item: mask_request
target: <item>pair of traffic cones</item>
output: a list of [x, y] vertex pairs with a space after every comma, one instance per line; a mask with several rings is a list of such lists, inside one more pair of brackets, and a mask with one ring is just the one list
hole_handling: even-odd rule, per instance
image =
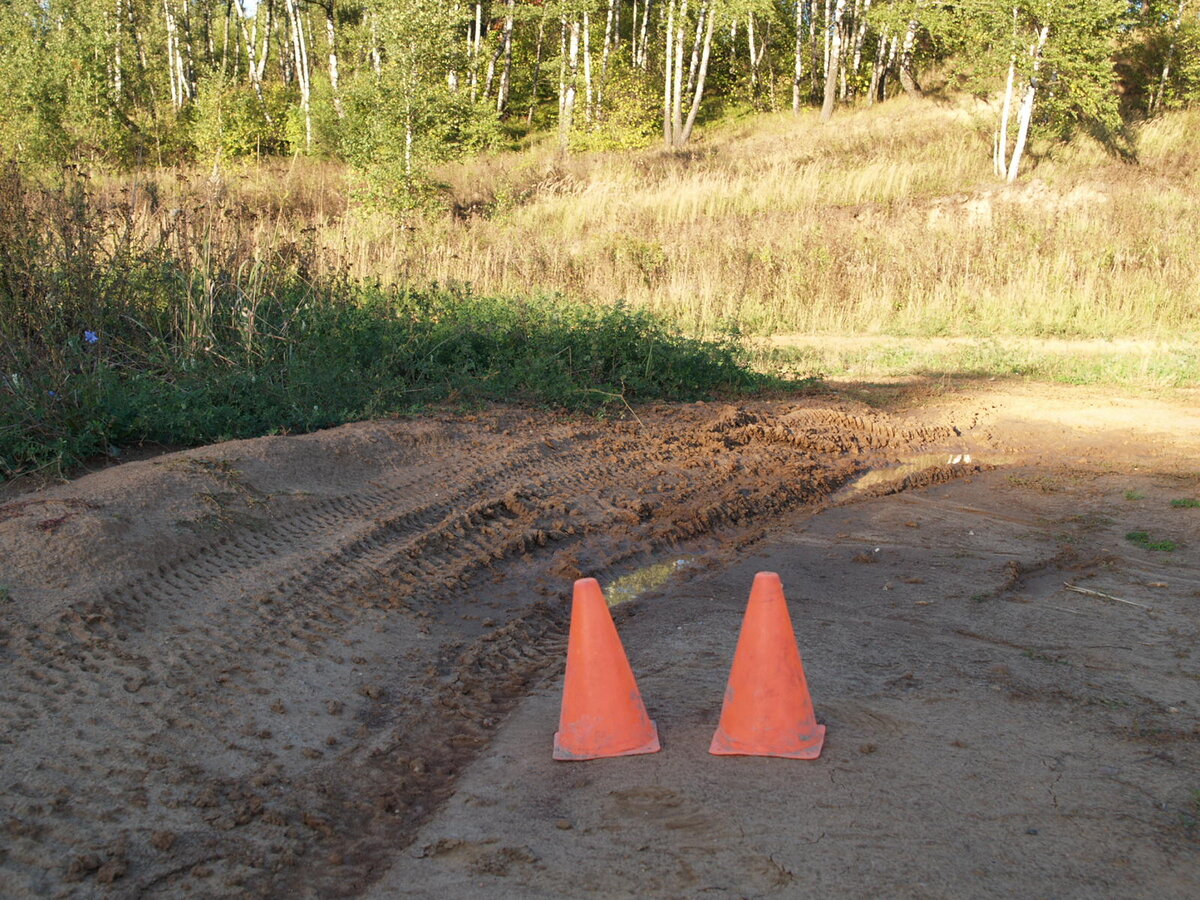
[[[762, 571], [755, 578], [727, 686], [720, 723], [709, 749], [715, 755], [750, 755], [808, 759], [818, 758], [824, 741], [825, 726], [817, 724], [779, 575]], [[575, 582], [566, 672], [559, 729], [555, 736], [553, 757], [560, 760], [581, 760], [658, 752], [660, 745], [656, 725], [649, 718], [598, 581], [589, 577]]]

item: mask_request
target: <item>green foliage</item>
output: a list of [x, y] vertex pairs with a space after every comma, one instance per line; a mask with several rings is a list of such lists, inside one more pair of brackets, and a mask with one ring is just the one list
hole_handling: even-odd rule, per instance
[[1134, 531], [1126, 534], [1126, 539], [1135, 544], [1148, 550], [1163, 552], [1172, 552], [1178, 549], [1178, 545], [1175, 541], [1167, 539], [1161, 540], [1152, 540], [1148, 532], [1141, 531]]
[[[1129, 7], [1125, 0], [1025, 0], [1009, 4], [992, 3], [951, 6], [925, 17], [935, 31], [935, 40], [954, 57], [950, 72], [962, 86], [986, 97], [1003, 88], [1010, 60], [1016, 63], [1016, 104], [1032, 78], [1039, 87], [1036, 118], [1050, 131], [1065, 136], [1081, 125], [1095, 132], [1115, 134], [1121, 130], [1113, 55], [1119, 30], [1129, 24]], [[1036, 72], [1030, 52], [1042, 27], [1048, 27], [1048, 36]]]
[[745, 367], [735, 342], [694, 340], [650, 312], [570, 303], [556, 298], [483, 298], [463, 290], [390, 290], [311, 274], [306, 259], [278, 256], [264, 266], [214, 247], [197, 258], [185, 258], [165, 244], [141, 246], [99, 224], [78, 181], [41, 195], [41, 207], [9, 165], [0, 187], [0, 477], [43, 466], [67, 464], [120, 445], [148, 441], [177, 445], [316, 428], [408, 410], [419, 404], [448, 399], [527, 401], [595, 412], [645, 398], [684, 399], [752, 388], [764, 382]]
[[1200, 508], [1200, 499], [1192, 498], [1180, 498], [1172, 500], [1170, 505], [1174, 508]]
[[[213, 77], [202, 82], [195, 106], [191, 132], [199, 159], [210, 159], [217, 156], [232, 159], [284, 152], [291, 145], [288, 123], [293, 104], [291, 92], [279, 85], [266, 85], [261, 101], [250, 85], [235, 83], [219, 77]], [[303, 124], [301, 120], [299, 145], [303, 147]]]
[[506, 141], [494, 108], [483, 101], [472, 101], [466, 93], [455, 93], [440, 85], [408, 84], [402, 79], [390, 78], [387, 70], [381, 79], [359, 78], [347, 98], [348, 130], [342, 146], [347, 157], [365, 176], [367, 187], [365, 198], [377, 204], [396, 209], [420, 208], [434, 202], [437, 191], [426, 173], [430, 164], [500, 146]]
[[570, 136], [570, 148], [577, 151], [627, 150], [647, 146], [658, 138], [661, 127], [661, 100], [656, 80], [647, 72], [630, 65], [620, 56], [612, 61], [608, 75], [603, 85], [602, 103], [596, 111], [594, 120], [590, 125], [577, 116], [578, 126]]

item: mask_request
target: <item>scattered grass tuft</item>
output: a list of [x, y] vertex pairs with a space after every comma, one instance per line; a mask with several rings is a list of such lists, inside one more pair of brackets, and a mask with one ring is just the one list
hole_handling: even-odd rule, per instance
[[1126, 534], [1126, 539], [1135, 544], [1142, 547], [1147, 550], [1165, 552], [1174, 552], [1179, 546], [1175, 541], [1167, 539], [1159, 540], [1153, 540], [1148, 532], [1140, 531], [1134, 531]]
[[1174, 508], [1200, 508], [1200, 499], [1192, 498], [1180, 498], [1178, 499], [1173, 499], [1170, 505]]
[[1141, 492], [1132, 489], [1125, 492], [1125, 499], [1131, 501], [1138, 501], [1144, 499], [1145, 495]]

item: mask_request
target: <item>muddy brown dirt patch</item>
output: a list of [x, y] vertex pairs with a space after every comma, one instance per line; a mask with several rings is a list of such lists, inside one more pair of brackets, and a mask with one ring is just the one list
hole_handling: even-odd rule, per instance
[[[582, 574], [611, 577], [675, 554], [705, 555], [751, 545], [783, 515], [822, 504], [857, 475], [910, 453], [961, 452], [963, 438], [949, 422], [907, 422], [851, 405], [811, 401], [739, 406], [700, 404], [639, 410], [639, 421], [611, 423], [505, 410], [478, 415], [356, 425], [308, 436], [239, 441], [119, 466], [0, 505], [4, 598], [0, 613], [5, 843], [0, 864], [0, 891], [7, 895], [171, 895], [194, 888], [206, 895], [356, 895], [373, 883], [420, 826], [454, 794], [458, 780], [516, 704], [560, 665], [569, 583]], [[520, 855], [487, 864], [497, 870], [521, 865]]]

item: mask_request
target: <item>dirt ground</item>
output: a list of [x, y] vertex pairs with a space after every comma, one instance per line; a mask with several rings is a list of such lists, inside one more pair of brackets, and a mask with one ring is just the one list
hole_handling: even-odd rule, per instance
[[[515, 410], [356, 424], [312, 435], [235, 442], [113, 466], [59, 486], [11, 485], [0, 499], [0, 896], [537, 897], [1200, 897], [1200, 507], [1171, 502], [1200, 498], [1200, 397], [1128, 398], [1093, 390], [1007, 382], [852, 384], [786, 401], [658, 406], [616, 423]], [[818, 761], [715, 757], [707, 753], [751, 580], [760, 569], [782, 574], [826, 747]], [[552, 762], [571, 581], [585, 574], [607, 584], [628, 655], [664, 744], [661, 754], [581, 763]]]

